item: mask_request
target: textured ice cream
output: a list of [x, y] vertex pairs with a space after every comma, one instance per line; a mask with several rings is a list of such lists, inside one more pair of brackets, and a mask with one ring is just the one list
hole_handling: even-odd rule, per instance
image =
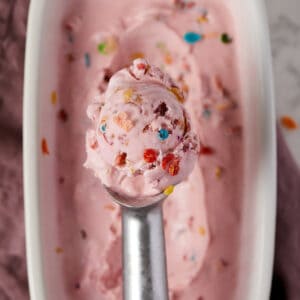
[[[241, 229], [243, 182], [243, 130], [242, 105], [236, 49], [238, 38], [235, 34], [233, 21], [225, 1], [215, 0], [190, 1], [130, 0], [116, 2], [87, 0], [74, 0], [68, 3], [68, 8], [62, 32], [59, 62], [60, 68], [58, 84], [49, 87], [49, 111], [57, 115], [55, 144], [42, 129], [43, 161], [47, 162], [54, 157], [57, 175], [57, 188], [55, 200], [56, 216], [49, 219], [49, 213], [45, 217], [45, 224], [57, 224], [53, 230], [55, 238], [47, 238], [47, 250], [46, 273], [52, 275], [48, 282], [50, 299], [73, 300], [120, 300], [122, 291], [121, 238], [120, 210], [91, 171], [82, 166], [86, 160], [85, 135], [91, 124], [86, 115], [86, 107], [90, 104], [101, 101], [102, 95], [113, 82], [111, 75], [130, 65], [134, 59], [143, 57], [171, 76], [185, 94], [183, 104], [188, 113], [191, 125], [201, 142], [199, 157], [190, 176], [176, 187], [174, 191], [163, 204], [169, 288], [171, 300], [234, 300], [239, 276], [239, 256]], [[141, 156], [144, 147], [141, 142], [138, 146]], [[125, 96], [120, 90], [115, 96]], [[94, 129], [100, 129], [96, 120]], [[125, 122], [126, 128], [130, 128], [130, 123]], [[133, 134], [134, 127], [129, 132], [124, 134]], [[110, 160], [115, 161], [115, 153]], [[114, 130], [123, 131], [116, 126]]]
[[95, 174], [100, 178], [103, 184], [114, 191], [126, 196], [140, 198], [157, 195], [163, 192], [169, 194], [174, 186], [186, 178], [191, 172], [199, 153], [199, 145], [197, 137], [191, 130], [189, 117], [182, 104], [184, 100], [184, 95], [172, 79], [158, 68], [150, 65], [143, 59], [136, 59], [129, 68], [122, 69], [113, 75], [103, 96], [104, 102], [97, 102], [90, 105], [87, 113], [94, 124], [94, 129], [88, 131], [86, 146], [88, 156], [86, 166], [94, 170]]

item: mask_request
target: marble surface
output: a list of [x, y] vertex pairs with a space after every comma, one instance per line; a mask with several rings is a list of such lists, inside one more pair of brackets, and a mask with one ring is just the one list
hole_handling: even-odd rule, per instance
[[[275, 91], [278, 119], [283, 115], [288, 115], [294, 118], [300, 126], [300, 0], [266, 0], [270, 27], [275, 84]], [[283, 130], [283, 134], [287, 142], [294, 157], [300, 166], [300, 128], [298, 130], [292, 131]]]

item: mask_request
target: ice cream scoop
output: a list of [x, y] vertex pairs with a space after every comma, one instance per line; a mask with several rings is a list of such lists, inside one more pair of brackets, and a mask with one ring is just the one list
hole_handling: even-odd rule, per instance
[[94, 124], [94, 128], [87, 133], [87, 159], [86, 166], [92, 169], [114, 199], [118, 203], [122, 206], [123, 262], [124, 299], [129, 300], [168, 299], [167, 287], [164, 238], [161, 205], [163, 199], [173, 192], [174, 186], [184, 180], [193, 169], [199, 150], [199, 142], [197, 137], [191, 130], [189, 118], [183, 106], [184, 96], [172, 79], [158, 68], [148, 64], [144, 59], [138, 59], [133, 61], [132, 65], [115, 73], [110, 80], [102, 101], [91, 104], [88, 109], [88, 115]]

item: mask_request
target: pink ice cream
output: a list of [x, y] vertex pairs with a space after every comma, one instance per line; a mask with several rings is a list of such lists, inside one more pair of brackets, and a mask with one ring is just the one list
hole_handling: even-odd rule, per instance
[[104, 96], [104, 103], [99, 102], [91, 104], [88, 109], [88, 114], [94, 124], [94, 129], [88, 131], [86, 146], [88, 157], [85, 165], [93, 170], [101, 180], [104, 185], [116, 192], [132, 197], [141, 197], [153, 196], [164, 192], [169, 194], [175, 185], [187, 178], [194, 166], [199, 153], [199, 145], [197, 137], [191, 130], [189, 117], [182, 104], [184, 100], [184, 95], [172, 79], [158, 68], [150, 65], [143, 59], [136, 59], [130, 67], [120, 70], [111, 78]]
[[[56, 202], [57, 218], [45, 219], [46, 224], [56, 224], [54, 238], [47, 238], [47, 251], [46, 272], [52, 278], [48, 280], [51, 299], [74, 300], [120, 300], [122, 295], [121, 232], [120, 210], [90, 170], [83, 167], [86, 157], [85, 138], [88, 146], [88, 165], [101, 177], [103, 165], [113, 171], [102, 180], [113, 187], [119, 184], [125, 189], [121, 174], [125, 175], [125, 181], [141, 179], [138, 184], [127, 184], [127, 192], [132, 195], [151, 194], [162, 190], [169, 184], [175, 184], [185, 178], [163, 203], [169, 290], [171, 300], [235, 300], [235, 292], [239, 283], [241, 223], [243, 207], [243, 107], [236, 50], [239, 41], [235, 33], [233, 20], [226, 1], [214, 0], [189, 1], [135, 0], [113, 1], [74, 0], [68, 3], [68, 10], [61, 30], [60, 67], [58, 85], [49, 87], [49, 96], [55, 89], [58, 102], [54, 105], [49, 101], [47, 109], [58, 113], [54, 143], [48, 140], [49, 154], [42, 158], [47, 161], [54, 156], [56, 164], [57, 180]], [[184, 126], [184, 119], [189, 120], [191, 127], [202, 143], [192, 173], [187, 177], [198, 146], [188, 143], [188, 152], [176, 144], [176, 136], [182, 137], [189, 126], [173, 128], [175, 117]], [[163, 71], [161, 79], [144, 74], [146, 70], [136, 68], [139, 61], [127, 69], [136, 58], [144, 58]], [[170, 152], [180, 157], [179, 172], [173, 177], [162, 165], [162, 158]], [[153, 148], [156, 161], [153, 165], [144, 161], [144, 149]], [[164, 73], [169, 74], [176, 84], [185, 94], [184, 98], [169, 91], [173, 84]], [[154, 105], [148, 116], [138, 117], [137, 110], [145, 105], [149, 106], [150, 100]], [[164, 121], [169, 133], [164, 142], [157, 137]], [[126, 166], [114, 166], [116, 162], [124, 162], [124, 157], [116, 158], [120, 150], [126, 154]], [[92, 105], [89, 111], [93, 121], [93, 129], [85, 113], [87, 105]], [[118, 107], [115, 114], [110, 120], [105, 118], [114, 106]], [[156, 185], [147, 184], [163, 175], [163, 181]], [[104, 140], [104, 136], [115, 143], [111, 146]], [[99, 103], [104, 104], [101, 111], [97, 113]], [[146, 133], [140, 134], [140, 130], [145, 128]], [[152, 160], [153, 153], [145, 158]], [[180, 105], [187, 111], [186, 117]], [[183, 103], [177, 102], [177, 95]], [[166, 115], [171, 119], [165, 122]], [[153, 99], [151, 95], [160, 95]]]

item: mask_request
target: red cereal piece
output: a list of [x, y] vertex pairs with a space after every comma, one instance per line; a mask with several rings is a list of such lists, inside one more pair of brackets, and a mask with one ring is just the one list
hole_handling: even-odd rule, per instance
[[60, 176], [58, 180], [59, 184], [63, 184], [65, 182], [65, 178], [61, 176]]
[[162, 163], [162, 167], [164, 170], [168, 170], [167, 169], [171, 161], [175, 159], [175, 155], [171, 153], [167, 154], [164, 158], [163, 156]]
[[74, 62], [75, 61], [75, 57], [72, 53], [68, 53], [66, 56], [67, 61], [70, 63]]
[[288, 116], [283, 116], [281, 119], [281, 125], [285, 128], [289, 130], [294, 130], [298, 128], [298, 124], [296, 122], [292, 117]]
[[50, 154], [47, 142], [45, 138], [43, 138], [41, 142], [41, 148], [42, 152], [44, 155], [48, 155]]
[[162, 168], [168, 172], [171, 176], [174, 176], [178, 174], [180, 169], [179, 165], [180, 161], [181, 160], [172, 153], [170, 153], [163, 157], [162, 162]]
[[123, 152], [123, 153], [118, 154], [115, 160], [115, 164], [118, 166], [124, 166], [126, 164], [126, 160], [127, 154]]
[[144, 63], [141, 63], [137, 64], [137, 69], [141, 70], [145, 70], [146, 69], [146, 65]]
[[67, 122], [68, 118], [68, 114], [67, 113], [64, 109], [61, 109], [59, 110], [57, 115], [59, 119], [63, 122]]
[[110, 229], [110, 230], [115, 236], [117, 234], [117, 230], [115, 226], [112, 224], [109, 229]]
[[157, 157], [157, 153], [158, 154], [156, 150], [154, 149], [145, 149], [144, 152], [144, 161], [148, 163], [152, 163], [156, 161]]
[[98, 148], [98, 142], [96, 139], [92, 141], [90, 145], [91, 149], [95, 150], [96, 149]]
[[214, 153], [214, 149], [208, 146], [201, 146], [199, 154], [202, 155], [212, 155]]
[[172, 176], [176, 176], [179, 172], [180, 168], [179, 165], [180, 161], [177, 157], [176, 159], [172, 160], [170, 164], [168, 169], [168, 173]]

